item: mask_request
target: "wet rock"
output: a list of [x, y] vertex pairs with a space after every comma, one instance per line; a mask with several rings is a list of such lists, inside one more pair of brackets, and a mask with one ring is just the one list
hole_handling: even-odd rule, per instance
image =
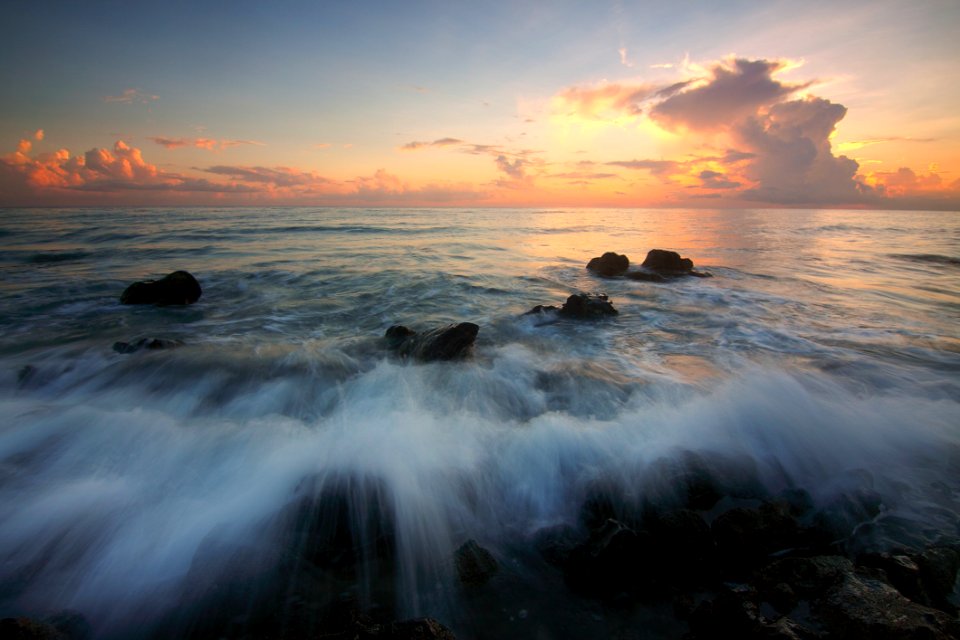
[[287, 546], [301, 558], [319, 568], [353, 573], [365, 566], [370, 567], [392, 562], [395, 552], [395, 532], [391, 502], [382, 482], [348, 476], [307, 479], [298, 487], [297, 498], [286, 508], [282, 518], [286, 529], [292, 532], [292, 538]]
[[658, 273], [652, 271], [638, 270], [626, 272], [625, 277], [632, 280], [650, 282], [666, 282], [668, 278]]
[[112, 347], [115, 352], [123, 354], [130, 354], [142, 350], [167, 350], [185, 345], [182, 341], [159, 338], [142, 338], [134, 342], [115, 342]]
[[618, 311], [614, 307], [605, 294], [595, 294], [580, 293], [570, 295], [562, 307], [538, 305], [523, 315], [534, 315], [551, 313], [561, 317], [577, 319], [595, 319], [603, 317], [617, 315]]
[[691, 259], [687, 258], [683, 258], [676, 252], [658, 249], [654, 249], [649, 251], [644, 261], [641, 266], [659, 272], [688, 272], [692, 270], [694, 265]]
[[202, 291], [199, 283], [193, 275], [186, 271], [181, 270], [172, 273], [159, 280], [135, 282], [126, 288], [122, 294], [120, 300], [121, 304], [150, 304], [162, 306], [191, 304], [195, 302], [201, 297]]
[[746, 570], [774, 552], [790, 548], [799, 543], [800, 528], [796, 520], [790, 515], [788, 505], [776, 502], [766, 502], [758, 508], [738, 507], [725, 512], [713, 522], [712, 529], [720, 555], [725, 559], [728, 569], [736, 572]]
[[842, 581], [822, 598], [814, 602], [812, 610], [828, 629], [831, 637], [848, 638], [911, 638], [935, 640], [944, 640], [960, 637], [960, 622], [943, 612], [912, 602], [887, 583], [866, 573], [850, 571], [844, 574]]
[[700, 604], [693, 613], [690, 620], [691, 633], [696, 638], [756, 638], [766, 620], [761, 615], [753, 593], [748, 589], [736, 589], [728, 588]]
[[357, 640], [455, 640], [455, 636], [449, 629], [433, 618], [421, 618], [383, 624], [358, 624], [353, 638]]
[[573, 590], [589, 597], [609, 598], [649, 588], [651, 575], [644, 571], [651, 557], [652, 547], [649, 534], [637, 531], [618, 521], [611, 519], [591, 533], [590, 539], [573, 550], [563, 568], [566, 581]]
[[7, 618], [0, 620], [0, 638], [7, 640], [89, 640], [92, 636], [92, 631], [89, 623], [81, 613], [69, 610], [64, 610], [39, 620], [25, 617]]
[[[800, 599], [809, 600], [820, 596], [841, 583], [846, 575], [852, 572], [854, 567], [850, 560], [841, 556], [816, 556], [808, 557], [785, 558], [768, 563], [758, 574], [757, 584], [761, 594], [775, 604], [782, 611], [793, 608]], [[792, 602], [785, 598], [791, 593], [796, 600]], [[785, 593], [782, 585], [789, 587], [789, 594]]]
[[693, 585], [713, 582], [718, 576], [716, 569], [716, 549], [709, 526], [699, 514], [689, 509], [680, 509], [675, 511], [654, 515], [645, 523], [644, 530], [650, 535], [650, 542], [656, 552], [652, 557], [653, 562], [648, 568], [655, 573], [658, 582], [674, 585]]
[[17, 618], [5, 618], [0, 621], [0, 636], [6, 640], [68, 640], [67, 636], [63, 634], [52, 625], [47, 623], [23, 617]]
[[627, 273], [627, 277], [638, 280], [657, 281], [662, 281], [667, 278], [682, 276], [711, 277], [709, 273], [696, 271], [693, 262], [690, 258], [682, 258], [677, 252], [659, 249], [654, 249], [649, 251], [639, 271]]
[[919, 566], [910, 556], [902, 554], [872, 553], [863, 555], [858, 558], [858, 564], [862, 566], [882, 570], [890, 584], [896, 588], [902, 595], [918, 603], [929, 605], [930, 601], [923, 586]]
[[625, 255], [617, 254], [613, 252], [606, 252], [602, 256], [593, 258], [588, 263], [586, 268], [601, 276], [612, 277], [621, 275], [627, 271], [630, 265], [629, 258]]
[[475, 587], [485, 585], [499, 570], [499, 565], [491, 553], [473, 540], [469, 540], [456, 550], [454, 556], [458, 578], [462, 585]]
[[957, 612], [957, 608], [950, 600], [957, 582], [957, 577], [960, 570], [960, 552], [952, 548], [940, 547], [934, 547], [925, 551], [914, 558], [918, 566], [922, 585], [927, 597], [929, 605], [953, 613]]
[[557, 566], [563, 566], [568, 560], [570, 555], [582, 540], [576, 528], [568, 525], [558, 525], [538, 530], [533, 537], [533, 545], [547, 563]]
[[467, 322], [453, 324], [418, 333], [402, 325], [391, 326], [385, 333], [385, 338], [388, 348], [401, 357], [422, 361], [432, 361], [451, 360], [464, 357], [468, 354], [475, 341], [479, 331], [479, 325]]

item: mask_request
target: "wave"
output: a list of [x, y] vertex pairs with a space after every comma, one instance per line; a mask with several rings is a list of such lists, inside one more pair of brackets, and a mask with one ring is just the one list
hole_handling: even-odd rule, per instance
[[954, 267], [960, 267], [960, 258], [936, 254], [890, 254], [890, 257], [907, 261], [928, 264], [936, 264]]
[[[276, 353], [259, 364], [210, 362], [205, 369], [173, 352], [95, 359], [73, 371], [25, 387], [0, 402], [6, 421], [0, 432], [0, 581], [7, 586], [1, 596], [27, 610], [69, 607], [81, 610], [104, 635], [127, 636], [175, 611], [210, 605], [195, 584], [259, 566], [262, 588], [283, 589], [285, 559], [305, 543], [303, 526], [321, 536], [367, 536], [358, 585], [368, 602], [389, 593], [397, 610], [415, 616], [455, 606], [451, 554], [466, 539], [475, 538], [501, 556], [551, 527], [576, 524], [581, 506], [600, 487], [619, 496], [624, 510], [674, 497], [670, 475], [693, 454], [733, 482], [754, 484], [761, 495], [802, 487], [824, 508], [864, 489], [877, 493], [884, 507], [870, 528], [860, 532], [862, 546], [918, 545], [957, 530], [960, 488], [960, 403], [947, 399], [847, 391], [820, 373], [766, 368], [745, 370], [705, 389], [662, 378], [637, 379], [604, 366], [582, 367], [571, 361], [547, 363], [526, 348], [506, 344], [487, 361], [413, 366], [355, 354]], [[302, 519], [330, 507], [348, 523], [320, 534]], [[387, 553], [390, 571], [379, 564]]]

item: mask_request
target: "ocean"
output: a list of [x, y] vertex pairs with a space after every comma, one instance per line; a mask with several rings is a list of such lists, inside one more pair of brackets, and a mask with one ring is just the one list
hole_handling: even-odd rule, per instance
[[[840, 542], [852, 552], [920, 547], [960, 537], [960, 214], [953, 212], [810, 210], [161, 208], [0, 209], [0, 617], [79, 611], [98, 638], [212, 634], [202, 621], [214, 618], [243, 628], [248, 605], [272, 607], [279, 627], [300, 624], [313, 601], [340, 598], [399, 619], [432, 615], [460, 637], [612, 637], [617, 624], [647, 629], [640, 637], [672, 637], [683, 624], [652, 610], [613, 611], [594, 599], [572, 594], [533, 543], [543, 532], [578, 526], [585, 501], [602, 486], [634, 504], [669, 499], [669, 470], [692, 456], [743, 476], [770, 494], [800, 488], [826, 511], [868, 491], [878, 507]], [[381, 337], [395, 323], [419, 330], [466, 320], [481, 327], [472, 354], [462, 361], [415, 363], [390, 356]], [[677, 251], [713, 276], [656, 283], [600, 278], [585, 269], [588, 259], [613, 250], [639, 264], [653, 247]], [[181, 307], [127, 306], [118, 302], [126, 285], [181, 269], [192, 272], [204, 290], [198, 303]], [[289, 556], [304, 530], [349, 537], [362, 557], [297, 573]], [[495, 589], [472, 593], [458, 586], [453, 552], [472, 539], [499, 560]], [[605, 292], [620, 314], [592, 322], [522, 314], [536, 305], [558, 305], [574, 292]], [[112, 345], [147, 337], [183, 342], [177, 348], [120, 353]], [[340, 523], [304, 524], [303, 504]]]

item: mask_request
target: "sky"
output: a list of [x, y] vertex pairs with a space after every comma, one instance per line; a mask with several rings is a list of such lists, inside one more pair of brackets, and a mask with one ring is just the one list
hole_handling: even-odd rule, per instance
[[698, 1], [524, 1], [180, 2], [3, 0], [0, 14], [0, 206], [307, 205], [311, 206], [824, 207], [960, 210], [960, 0]]

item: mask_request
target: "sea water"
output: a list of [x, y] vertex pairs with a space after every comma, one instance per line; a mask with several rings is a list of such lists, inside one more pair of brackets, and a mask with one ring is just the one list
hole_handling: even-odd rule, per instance
[[[847, 542], [864, 549], [915, 548], [960, 536], [960, 213], [806, 210], [626, 210], [229, 208], [123, 209], [4, 209], [0, 216], [0, 614], [39, 616], [66, 608], [82, 613], [99, 636], [138, 637], [181, 610], [202, 617], [206, 591], [197, 582], [265, 580], [291, 540], [291, 505], [334, 488], [347, 503], [355, 529], [371, 511], [390, 524], [393, 565], [388, 573], [367, 562], [351, 587], [363, 606], [387, 606], [399, 617], [433, 615], [469, 638], [478, 621], [525, 636], [561, 637], [576, 624], [595, 634], [603, 618], [586, 600], [570, 606], [556, 576], [523, 552], [540, 531], [576, 523], [582, 502], [599, 483], [642, 501], [670, 491], [656, 470], [692, 454], [730, 462], [772, 491], [801, 487], [821, 506], [866, 489], [882, 500], [878, 514]], [[462, 361], [419, 364], [390, 358], [380, 338], [393, 323], [420, 330], [465, 320], [481, 326], [472, 356]], [[639, 264], [652, 247], [677, 251], [714, 276], [657, 283], [597, 278], [584, 268], [589, 258], [614, 250]], [[456, 586], [452, 552], [472, 538], [499, 558], [509, 594], [481, 614], [468, 611]], [[198, 303], [184, 307], [122, 306], [118, 296], [133, 281], [157, 278], [180, 268], [195, 274], [204, 291]], [[607, 293], [620, 315], [590, 323], [521, 315], [537, 304], [558, 304], [577, 291]], [[117, 353], [112, 344], [146, 337], [183, 341], [176, 349]]]

